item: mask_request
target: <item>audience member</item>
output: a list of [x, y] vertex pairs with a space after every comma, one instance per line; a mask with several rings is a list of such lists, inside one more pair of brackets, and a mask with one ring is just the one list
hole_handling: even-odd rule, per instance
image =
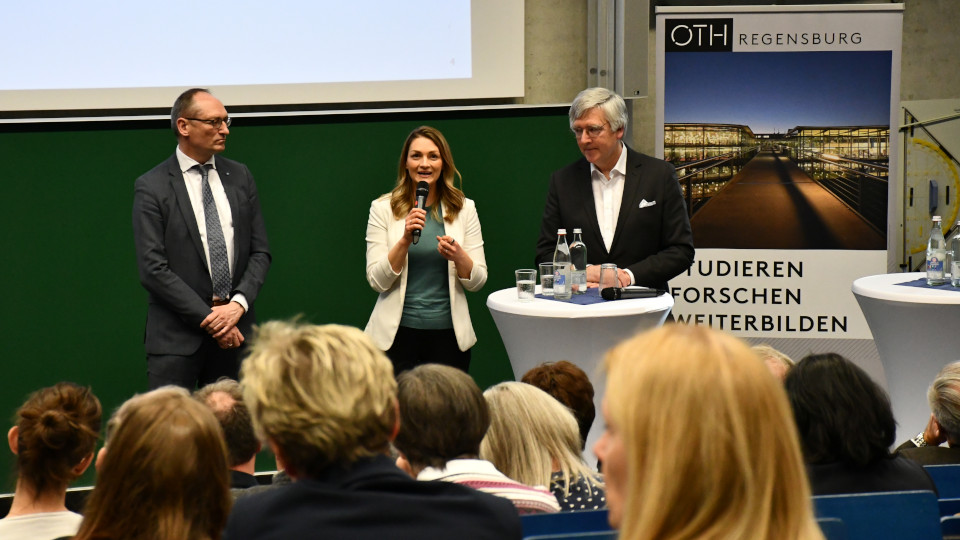
[[522, 534], [518, 516], [509, 501], [449, 482], [418, 482], [397, 468], [386, 452], [399, 427], [397, 387], [391, 362], [360, 329], [336, 325], [319, 326], [269, 321], [257, 331], [251, 351], [242, 367], [242, 386], [255, 426], [285, 466], [294, 482], [236, 501], [224, 534], [228, 540], [270, 538], [304, 538], [313, 537], [362, 539], [519, 539]]
[[769, 370], [776, 378], [782, 382], [789, 371], [795, 364], [791, 358], [777, 349], [765, 344], [752, 346], [752, 350], [762, 359]]
[[258, 485], [255, 473], [256, 456], [262, 447], [254, 431], [248, 408], [244, 402], [241, 387], [237, 381], [230, 379], [221, 379], [202, 388], [195, 393], [194, 397], [211, 409], [223, 429], [226, 446], [228, 451], [231, 480], [230, 484], [231, 490], [247, 489]]
[[522, 382], [504, 382], [490, 388], [484, 394], [491, 412], [491, 426], [481, 444], [480, 456], [489, 460], [509, 477], [529, 485], [548, 485], [563, 510], [586, 510], [606, 508], [606, 501], [602, 480], [584, 463], [579, 430], [572, 412], [550, 395], [536, 387]]
[[888, 451], [895, 440], [896, 425], [888, 395], [863, 370], [838, 353], [807, 355], [786, 375], [785, 386], [793, 411], [808, 469], [811, 487], [814, 495], [910, 490], [928, 490], [936, 492], [933, 481], [920, 465], [903, 457], [893, 455]]
[[219, 540], [230, 506], [227, 454], [220, 427], [210, 410], [189, 396], [185, 389], [178, 387], [162, 387], [145, 394], [135, 396], [121, 406], [108, 425], [107, 444], [98, 457], [98, 479], [86, 507], [83, 522], [74, 540], [111, 539], [177, 540], [182, 539]]
[[393, 444], [400, 453], [397, 464], [418, 480], [439, 480], [457, 483], [509, 499], [521, 514], [555, 512], [560, 509], [553, 495], [547, 490], [522, 484], [504, 475], [490, 462], [479, 458], [481, 443], [491, 422], [487, 404], [480, 389], [469, 375], [454, 368], [436, 364], [426, 364], [405, 372], [398, 376], [398, 396], [400, 416], [400, 429]]
[[93, 460], [96, 443], [101, 426], [102, 409], [99, 401], [90, 389], [66, 381], [34, 392], [16, 412], [16, 424], [8, 432], [9, 447], [16, 456], [17, 479], [15, 491], [10, 510], [6, 517], [0, 520], [0, 538], [7, 540], [44, 540], [73, 535], [81, 524], [82, 516], [68, 511], [65, 504], [67, 486], [85, 471]]
[[[932, 413], [926, 428], [914, 438], [902, 444], [896, 451], [901, 455], [924, 465], [953, 464], [960, 464], [960, 362], [954, 362], [943, 367], [928, 390], [927, 397]], [[945, 441], [948, 446], [941, 446]]]
[[784, 393], [747, 345], [735, 338], [705, 326], [667, 325], [622, 342], [606, 354], [607, 384], [602, 410], [607, 429], [594, 448], [604, 464], [610, 524], [620, 530], [620, 539], [786, 539], [799, 540], [823, 538], [814, 518], [811, 499], [796, 433]]
[[594, 402], [594, 388], [588, 376], [581, 368], [566, 360], [555, 362], [549, 362], [543, 363], [526, 372], [521, 379], [522, 382], [535, 386], [548, 393], [573, 412], [578, 425], [581, 441], [581, 449], [585, 448], [587, 437], [595, 418], [596, 412]]

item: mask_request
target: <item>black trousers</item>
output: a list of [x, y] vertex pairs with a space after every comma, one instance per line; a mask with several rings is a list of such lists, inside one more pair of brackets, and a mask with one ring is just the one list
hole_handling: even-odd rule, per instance
[[148, 386], [151, 390], [167, 385], [181, 386], [191, 391], [216, 381], [223, 376], [238, 380], [240, 363], [246, 351], [246, 344], [234, 349], [221, 349], [213, 338], [205, 339], [200, 348], [194, 353], [188, 356], [170, 355], [147, 355]]
[[471, 350], [460, 351], [453, 329], [429, 330], [412, 328], [400, 326], [391, 347], [385, 352], [393, 363], [395, 375], [423, 364], [434, 363], [446, 365], [468, 372], [471, 356]]

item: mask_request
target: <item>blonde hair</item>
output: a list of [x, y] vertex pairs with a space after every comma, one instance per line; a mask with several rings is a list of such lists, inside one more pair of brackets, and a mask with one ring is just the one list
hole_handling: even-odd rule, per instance
[[241, 376], [244, 395], [256, 430], [279, 446], [286, 466], [299, 474], [315, 476], [331, 465], [351, 462], [386, 451], [396, 422], [395, 406], [397, 389], [391, 362], [360, 329], [338, 325], [314, 325], [274, 321], [265, 323], [257, 330], [249, 355], [242, 365]]
[[[399, 160], [396, 184], [390, 195], [391, 208], [396, 219], [403, 219], [413, 207], [415, 201], [416, 181], [410, 177], [406, 164], [410, 147], [414, 140], [421, 138], [428, 139], [436, 145], [440, 153], [442, 164], [440, 181], [435, 182], [434, 189], [438, 190], [437, 200], [442, 201], [444, 208], [444, 220], [449, 223], [453, 222], [465, 203], [465, 196], [461, 190], [456, 187], [454, 179], [459, 178], [462, 185], [462, 178], [454, 163], [450, 146], [441, 132], [435, 128], [428, 126], [420, 126], [410, 133], [404, 143]], [[439, 214], [438, 205], [434, 205], [430, 213], [439, 222]]]
[[591, 485], [599, 484], [595, 473], [583, 462], [579, 428], [573, 413], [553, 397], [537, 387], [521, 382], [504, 382], [489, 388], [484, 394], [490, 410], [491, 424], [480, 446], [480, 457], [489, 461], [507, 476], [523, 484], [534, 486], [550, 486], [554, 463], [559, 467], [565, 484], [565, 496], [569, 495], [569, 487], [582, 477]]
[[181, 396], [190, 397], [189, 391], [182, 387], [172, 385], [168, 385], [153, 390], [144, 394], [136, 394], [132, 397], [123, 403], [113, 412], [106, 425], [105, 434], [104, 447], [108, 447], [115, 433], [131, 409], [142, 400], [173, 399], [177, 396]]
[[823, 539], [813, 515], [811, 497], [796, 429], [785, 392], [746, 344], [731, 336], [704, 326], [669, 325], [639, 335], [616, 346], [606, 354], [607, 384], [605, 407], [609, 429], [615, 430], [623, 439], [626, 457], [626, 478], [617, 483], [625, 487], [618, 526], [622, 539], [736, 538], [741, 539]]
[[183, 392], [160, 389], [133, 398], [123, 405], [109, 443], [109, 449], [103, 458], [96, 485], [90, 497], [76, 539], [122, 538], [160, 540], [185, 539], [219, 539], [225, 526], [231, 503], [226, 449], [219, 424], [209, 409]]
[[760, 344], [750, 347], [766, 364], [771, 373], [782, 381], [786, 375], [796, 364], [789, 356], [767, 344]]

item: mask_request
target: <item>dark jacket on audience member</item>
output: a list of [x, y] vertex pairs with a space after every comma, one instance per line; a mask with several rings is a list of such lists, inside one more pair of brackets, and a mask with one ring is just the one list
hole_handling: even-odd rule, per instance
[[896, 453], [922, 465], [937, 465], [960, 464], [960, 447], [936, 446], [932, 446], [916, 447], [912, 441], [907, 441], [896, 449]]
[[230, 475], [231, 489], [242, 489], [254, 487], [258, 485], [258, 482], [255, 476], [250, 474], [234, 470], [230, 470]]
[[900, 456], [889, 458], [881, 458], [862, 468], [842, 463], [811, 464], [807, 465], [811, 488], [813, 495], [828, 495], [858, 493], [890, 491], [925, 490], [937, 492], [933, 481], [927, 472], [917, 463]]
[[229, 517], [223, 540], [314, 538], [363, 540], [398, 539], [501, 540], [520, 539], [522, 532], [518, 515], [512, 504], [507, 500], [452, 483], [435, 481], [416, 481], [401, 471], [384, 455], [360, 460], [348, 468], [330, 468], [321, 478], [300, 479], [290, 484], [237, 500]]

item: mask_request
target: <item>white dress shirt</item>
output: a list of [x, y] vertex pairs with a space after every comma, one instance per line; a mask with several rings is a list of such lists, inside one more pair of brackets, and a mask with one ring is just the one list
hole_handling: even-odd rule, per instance
[[[199, 170], [192, 168], [200, 163], [182, 152], [178, 145], [175, 153], [179, 164], [194, 213], [207, 262], [208, 270], [211, 274], [209, 249], [202, 192], [202, 176]], [[216, 207], [227, 250], [229, 268], [232, 277], [234, 272], [234, 234], [233, 219], [230, 204], [217, 171], [214, 156], [204, 164], [211, 164], [208, 174], [208, 180]], [[230, 299], [239, 303], [248, 311], [248, 305], [245, 298], [242, 294], [236, 294]]]
[[[619, 158], [610, 172], [609, 179], [591, 162], [590, 166], [592, 187], [596, 211], [601, 233], [607, 253], [611, 250], [620, 211], [625, 181], [626, 165], [626, 155], [625, 147], [621, 141]], [[635, 283], [633, 273], [626, 269], [622, 269], [630, 276], [631, 284]]]

